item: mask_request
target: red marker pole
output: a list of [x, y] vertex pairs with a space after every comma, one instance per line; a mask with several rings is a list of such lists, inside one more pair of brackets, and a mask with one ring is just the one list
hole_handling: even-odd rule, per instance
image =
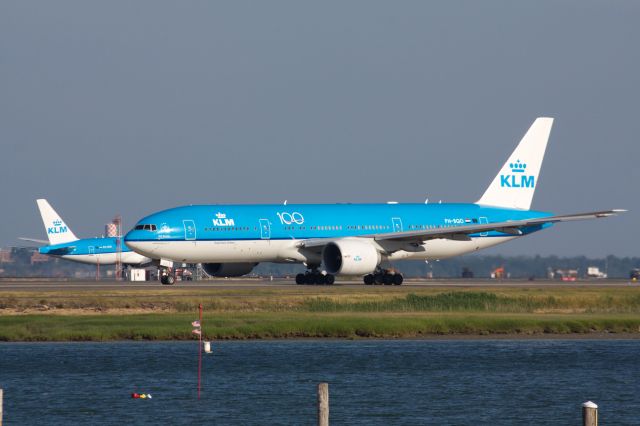
[[203, 309], [202, 304], [199, 304], [199, 319], [200, 323], [199, 344], [199, 349], [198, 372], [198, 399], [200, 399], [201, 383], [201, 379], [202, 357], [202, 315]]

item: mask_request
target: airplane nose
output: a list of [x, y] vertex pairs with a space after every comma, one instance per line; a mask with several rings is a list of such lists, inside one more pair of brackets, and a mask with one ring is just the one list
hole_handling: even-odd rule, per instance
[[125, 244], [131, 248], [134, 248], [137, 244], [137, 243], [140, 239], [138, 234], [141, 232], [136, 230], [131, 230], [125, 235], [124, 240]]
[[137, 235], [142, 231], [132, 230], [127, 233], [124, 238], [124, 241], [127, 247], [132, 250], [139, 254], [146, 255], [150, 254], [145, 249], [145, 243], [141, 240], [140, 235]]
[[131, 238], [131, 235], [133, 231], [130, 231], [125, 234], [124, 239], [125, 243], [126, 243], [130, 242]]

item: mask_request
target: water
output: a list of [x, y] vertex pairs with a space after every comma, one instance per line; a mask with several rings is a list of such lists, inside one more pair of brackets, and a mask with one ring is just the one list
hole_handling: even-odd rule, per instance
[[[196, 401], [197, 369], [197, 344], [193, 342], [157, 342], [0, 344], [0, 386], [5, 392], [5, 425], [45, 424], [50, 425], [88, 424], [271, 424], [313, 425], [316, 421], [316, 385], [322, 381], [330, 382], [330, 422], [335, 425], [487, 424], [492, 425], [541, 424], [581, 425], [580, 403], [590, 399], [599, 403], [601, 425], [640, 425], [640, 341], [562, 341], [558, 340], [538, 341], [280, 341], [214, 342], [214, 354], [204, 357], [202, 400]], [[135, 400], [130, 397], [131, 392], [152, 393], [153, 400]]]

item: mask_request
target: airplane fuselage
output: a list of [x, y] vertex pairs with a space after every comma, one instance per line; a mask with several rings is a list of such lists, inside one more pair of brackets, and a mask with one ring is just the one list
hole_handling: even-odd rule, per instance
[[[482, 206], [474, 204], [324, 204], [270, 205], [206, 205], [177, 207], [148, 216], [139, 221], [137, 226], [126, 235], [125, 242], [135, 251], [146, 256], [190, 263], [225, 262], [303, 262], [309, 264], [320, 264], [321, 252], [302, 248], [299, 241], [343, 239], [352, 237], [364, 240], [371, 236], [370, 242], [378, 247], [380, 252], [387, 253], [386, 260], [416, 259], [442, 259], [490, 247], [517, 237], [512, 234], [494, 231], [469, 235], [469, 239], [461, 240], [442, 238], [432, 239], [421, 244], [409, 244], [402, 242], [374, 240], [373, 236], [388, 233], [450, 228], [467, 225], [546, 217], [550, 213]], [[541, 225], [524, 229], [523, 236], [551, 225]]]
[[[39, 248], [40, 253], [78, 262], [89, 264], [99, 264], [104, 265], [111, 264], [115, 264], [117, 259], [117, 238], [113, 237], [106, 237], [102, 238], [94, 238], [80, 239], [71, 242], [45, 246]], [[121, 248], [120, 259], [123, 264], [131, 264], [136, 265], [149, 262], [149, 259], [133, 251], [121, 240], [122, 247]]]

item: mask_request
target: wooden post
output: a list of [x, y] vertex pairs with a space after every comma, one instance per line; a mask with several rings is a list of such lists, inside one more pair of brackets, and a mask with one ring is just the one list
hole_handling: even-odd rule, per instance
[[2, 426], [3, 420], [3, 390], [4, 389], [0, 388], [0, 426]]
[[323, 382], [318, 385], [318, 426], [329, 426], [329, 387], [328, 383]]
[[202, 359], [202, 317], [203, 307], [201, 303], [199, 305], [199, 325], [200, 323], [199, 330], [200, 330], [199, 337], [199, 351], [198, 372], [198, 400], [200, 400], [201, 386], [201, 381]]
[[590, 401], [588, 401], [582, 404], [582, 408], [583, 426], [598, 426], [598, 405]]

